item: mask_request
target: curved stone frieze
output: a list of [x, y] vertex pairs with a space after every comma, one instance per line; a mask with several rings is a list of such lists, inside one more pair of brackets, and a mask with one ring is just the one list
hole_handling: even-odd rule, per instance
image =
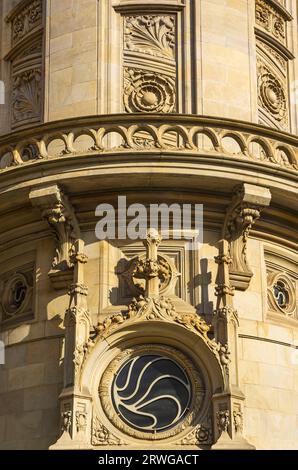
[[[261, 165], [268, 164], [290, 169], [298, 170], [298, 139], [294, 136], [278, 131], [270, 130], [266, 127], [247, 124], [241, 124], [229, 120], [200, 117], [180, 117], [173, 115], [167, 117], [168, 124], [163, 124], [163, 117], [150, 115], [141, 113], [137, 119], [131, 116], [123, 115], [112, 116], [112, 119], [98, 117], [79, 120], [72, 120], [53, 125], [49, 124], [33, 127], [25, 131], [20, 131], [0, 138], [0, 168], [4, 169], [20, 165], [30, 164], [40, 159], [53, 159], [68, 156], [87, 155], [120, 152], [134, 153], [143, 151], [158, 152], [188, 152], [198, 155], [211, 155], [215, 158], [224, 155], [237, 159], [253, 161]], [[225, 137], [233, 138], [240, 148], [239, 153], [232, 153], [223, 147]], [[281, 103], [283, 110], [283, 96], [272, 83], [272, 91], [267, 98]], [[84, 151], [76, 147], [79, 137], [85, 137], [92, 141]], [[109, 144], [106, 138], [110, 133], [116, 134], [122, 142], [114, 147]], [[197, 137], [206, 136], [211, 140], [212, 149], [205, 149]], [[254, 143], [258, 144], [263, 148], [262, 160], [252, 149]], [[172, 139], [170, 146], [167, 140], [167, 136], [177, 135], [177, 144]], [[27, 150], [29, 146], [35, 150], [31, 152], [32, 158], [28, 159]], [[52, 146], [53, 142], [58, 142], [57, 150]]]

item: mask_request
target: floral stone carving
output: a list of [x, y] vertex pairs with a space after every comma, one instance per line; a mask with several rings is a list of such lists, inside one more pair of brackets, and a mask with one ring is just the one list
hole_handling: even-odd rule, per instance
[[41, 69], [34, 69], [25, 71], [20, 74], [16, 75], [13, 79], [12, 104], [12, 122], [15, 124], [27, 120], [39, 120], [41, 111]]
[[13, 19], [12, 24], [12, 35], [13, 43], [17, 42], [42, 23], [42, 0], [35, 0], [24, 7], [18, 15]]
[[138, 69], [126, 67], [124, 71], [125, 84], [124, 91], [124, 104], [127, 112], [156, 112], [169, 113], [175, 111], [175, 80], [171, 77], [159, 73], [140, 70]]
[[258, 95], [259, 105], [269, 113], [276, 121], [281, 122], [287, 122], [287, 101], [285, 92], [283, 86], [281, 82], [269, 68], [259, 62], [258, 65]]
[[147, 16], [127, 16], [125, 19], [125, 24], [124, 47], [125, 50], [134, 51], [174, 60], [175, 48], [175, 22], [174, 17], [170, 16], [149, 15]]

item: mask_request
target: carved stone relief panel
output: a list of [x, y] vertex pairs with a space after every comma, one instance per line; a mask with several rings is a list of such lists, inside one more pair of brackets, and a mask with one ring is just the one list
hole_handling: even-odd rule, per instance
[[157, 112], [168, 113], [176, 111], [176, 60], [175, 56], [176, 30], [176, 15], [166, 14], [156, 14], [152, 15], [127, 15], [123, 16], [124, 26], [123, 57], [124, 69], [124, 107], [127, 112]]
[[18, 13], [14, 17], [12, 21], [12, 43], [14, 44], [21, 40], [28, 34], [36, 28], [42, 24], [42, 16], [43, 4], [42, 0], [36, 0], [26, 3], [22, 10]]
[[22, 8], [20, 7], [13, 11], [8, 18], [11, 24], [12, 36], [12, 47], [5, 59], [10, 62], [11, 74], [11, 126], [14, 128], [38, 122], [42, 119], [43, 68], [43, 6], [44, 4], [42, 0], [36, 0], [32, 2], [25, 2]]
[[284, 44], [286, 44], [286, 20], [276, 7], [274, 7], [271, 3], [264, 0], [256, 0], [256, 7], [255, 12], [256, 24], [270, 34], [279, 41]]
[[34, 263], [32, 262], [9, 271], [1, 275], [0, 280], [0, 290], [1, 294], [0, 299], [0, 306], [1, 322], [2, 326], [10, 326], [26, 320], [30, 320], [34, 318], [33, 305], [34, 273]]
[[273, 67], [260, 58], [257, 58], [258, 91], [259, 118], [261, 123], [268, 125], [275, 125], [275, 127], [279, 127], [287, 129], [288, 125], [288, 94], [286, 78]]
[[[144, 294], [145, 282], [142, 276], [142, 267], [145, 262], [145, 251], [140, 241], [132, 244], [122, 244], [116, 247], [104, 240], [101, 244], [101, 254], [99, 259], [101, 276], [105, 280], [99, 293], [100, 299], [100, 305], [99, 309], [102, 314], [110, 314], [119, 311], [119, 306], [125, 307], [133, 298]], [[162, 295], [175, 298], [182, 308], [185, 302], [195, 305], [199, 304], [199, 286], [191, 286], [192, 281], [199, 270], [199, 260], [196, 253], [186, 249], [186, 240], [163, 240], [158, 256], [159, 272], [159, 288]]]
[[287, 49], [287, 24], [292, 18], [283, 5], [279, 5], [270, 0], [256, 0], [256, 29], [257, 75], [258, 97], [258, 111], [260, 123], [271, 127], [275, 127], [287, 130], [289, 126], [288, 67], [289, 60], [293, 58], [292, 52]]

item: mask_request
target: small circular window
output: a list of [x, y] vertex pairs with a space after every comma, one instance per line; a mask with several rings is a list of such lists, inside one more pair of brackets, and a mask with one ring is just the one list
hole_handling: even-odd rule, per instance
[[130, 425], [143, 431], [156, 432], [164, 431], [178, 424], [184, 417], [188, 409], [191, 399], [191, 385], [188, 377], [180, 365], [175, 361], [168, 357], [157, 355], [138, 355], [128, 360], [119, 370], [113, 382], [112, 389], [113, 403], [118, 414]]
[[280, 281], [277, 281], [273, 288], [273, 290], [276, 303], [277, 301], [278, 306], [282, 308], [286, 308], [289, 302], [289, 295], [288, 290], [284, 282]]

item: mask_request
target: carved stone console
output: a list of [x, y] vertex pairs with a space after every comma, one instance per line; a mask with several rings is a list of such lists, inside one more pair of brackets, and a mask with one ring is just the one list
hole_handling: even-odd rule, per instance
[[55, 289], [68, 288], [73, 278], [73, 273], [75, 249], [76, 240], [80, 237], [78, 225], [72, 208], [67, 197], [57, 185], [48, 186], [32, 190], [29, 196], [33, 206], [38, 207], [41, 211], [42, 217], [48, 224], [55, 238], [56, 246], [56, 250], [49, 276]]
[[235, 189], [234, 196], [231, 204], [227, 211], [223, 232], [223, 237], [229, 244], [228, 261], [231, 284], [234, 288], [245, 291], [248, 287], [252, 276], [247, 257], [247, 240], [251, 229], [255, 222], [260, 216], [262, 208], [269, 205], [271, 198], [270, 191], [266, 188], [261, 187], [248, 184], [244, 184]]

